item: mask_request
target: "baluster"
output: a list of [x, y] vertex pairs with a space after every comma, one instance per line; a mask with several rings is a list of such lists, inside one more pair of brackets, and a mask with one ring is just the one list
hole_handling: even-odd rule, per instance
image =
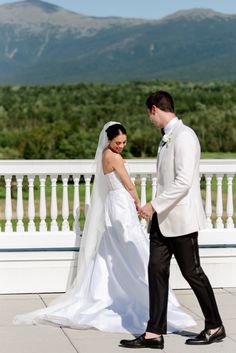
[[152, 200], [156, 197], [157, 187], [157, 177], [154, 175], [151, 176], [152, 184]]
[[23, 203], [22, 186], [23, 176], [19, 176], [21, 175], [17, 176], [16, 175], [17, 185], [17, 220], [17, 224], [16, 231], [19, 232], [24, 232], [23, 215], [24, 214], [23, 207]]
[[80, 234], [80, 204], [79, 189], [79, 185], [80, 175], [75, 175], [73, 176], [74, 184], [74, 194], [73, 213], [74, 219], [73, 228], [74, 232], [78, 235]]
[[5, 206], [5, 215], [6, 221], [5, 228], [5, 232], [11, 232], [13, 231], [12, 224], [12, 210], [11, 191], [11, 180], [12, 176], [10, 175], [6, 175], [5, 178], [6, 195]]
[[[141, 179], [141, 206], [142, 206], [146, 204], [146, 186], [147, 178], [146, 176], [142, 176]], [[141, 222], [142, 227], [145, 229], [146, 227], [147, 221], [144, 219], [142, 219]]]
[[205, 206], [205, 210], [207, 221], [207, 228], [212, 228], [213, 226], [211, 218], [212, 216], [212, 196], [211, 187], [212, 175], [208, 174], [206, 176], [205, 174], [206, 182], [206, 197]]
[[50, 230], [53, 232], [57, 232], [58, 230], [57, 215], [58, 217], [57, 199], [57, 175], [51, 175], [51, 205], [50, 209], [51, 217], [51, 221]]
[[46, 204], [45, 187], [46, 177], [45, 175], [41, 175], [40, 177], [39, 175], [40, 181], [40, 224], [39, 228], [40, 232], [42, 232], [47, 231], [46, 218]]
[[135, 186], [136, 179], [136, 176], [131, 176], [131, 180]]
[[62, 208], [62, 215], [63, 219], [62, 226], [62, 231], [67, 232], [65, 231], [69, 231], [69, 221], [68, 223], [69, 211], [68, 194], [68, 181], [69, 175], [62, 175], [63, 187], [63, 191]]
[[136, 176], [130, 176], [132, 182], [135, 186], [136, 180]]
[[36, 230], [34, 219], [35, 217], [35, 212], [34, 193], [34, 181], [35, 177], [34, 175], [30, 175], [29, 177], [28, 175], [28, 187], [29, 191], [28, 210], [28, 216], [29, 220], [28, 227], [28, 232], [35, 232]]
[[87, 214], [88, 210], [90, 206], [90, 187], [91, 179], [91, 175], [86, 175], [84, 176], [85, 180], [85, 217]]
[[142, 176], [141, 179], [141, 204], [142, 206], [146, 204], [146, 186], [147, 178], [146, 176]]
[[[0, 224], [0, 233], [2, 231], [1, 222]], [[1, 214], [2, 214], [1, 210], [1, 206], [0, 209], [0, 220], [1, 218]]]
[[234, 176], [230, 174], [228, 174], [227, 177], [227, 182], [228, 187], [227, 190], [227, 217], [226, 228], [234, 228], [233, 218], [233, 187], [232, 189], [233, 178]]
[[223, 211], [222, 191], [222, 182], [223, 176], [222, 174], [218, 174], [216, 175], [217, 179], [217, 196], [216, 213], [217, 218], [216, 221], [216, 227], [217, 229], [221, 229], [225, 227], [224, 226], [222, 219]]

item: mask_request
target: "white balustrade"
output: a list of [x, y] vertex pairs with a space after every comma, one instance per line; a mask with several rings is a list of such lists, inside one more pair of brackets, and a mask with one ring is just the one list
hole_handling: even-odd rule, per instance
[[[5, 216], [0, 214], [5, 224], [0, 230], [1, 234], [17, 233], [60, 234], [65, 234], [69, 232], [80, 234], [80, 227], [81, 217], [86, 216], [90, 203], [92, 184], [91, 180], [94, 173], [94, 165], [93, 160], [50, 160], [16, 161], [0, 161], [1, 174], [5, 179]], [[219, 229], [230, 230], [234, 228], [235, 223], [234, 204], [235, 200], [234, 185], [234, 176], [236, 172], [236, 160], [201, 160], [199, 177], [204, 176], [206, 183], [205, 189], [202, 190], [208, 229]], [[150, 188], [151, 199], [155, 198], [158, 182], [156, 171], [156, 160], [128, 160], [129, 169], [132, 181], [137, 187], [140, 183], [140, 199], [143, 206], [147, 201], [147, 188]], [[24, 207], [27, 203], [23, 199], [23, 181], [25, 177], [28, 182], [28, 212], [24, 216]], [[17, 196], [15, 201], [11, 193], [13, 175], [16, 179]], [[62, 207], [58, 212], [59, 192], [58, 188], [62, 181]], [[24, 217], [27, 225], [25, 230], [23, 222]], [[38, 184], [35, 180], [39, 180], [39, 193], [37, 190]], [[47, 218], [47, 204], [50, 211]], [[73, 179], [73, 185], [67, 183]], [[62, 216], [62, 224], [59, 223]]]
[[[90, 196], [93, 185], [92, 180], [94, 173], [94, 160], [2, 160], [0, 164], [0, 174], [5, 183], [1, 183], [1, 192], [0, 207], [1, 212], [0, 245], [0, 271], [3, 279], [0, 293], [17, 293], [64, 292], [70, 285], [76, 272], [78, 249], [80, 242], [80, 223], [82, 230], [84, 220], [90, 204]], [[202, 183], [202, 190], [203, 201], [207, 218], [207, 228], [199, 233], [200, 254], [203, 265], [214, 287], [234, 287], [236, 283], [235, 278], [232, 274], [236, 271], [235, 256], [236, 233], [234, 227], [236, 220], [235, 207], [236, 197], [235, 192], [236, 188], [234, 176], [236, 172], [236, 160], [201, 160], [199, 178], [205, 178], [206, 183]], [[127, 160], [132, 181], [136, 184], [142, 204], [146, 203], [155, 197], [158, 184], [155, 159]], [[172, 288], [185, 288], [186, 284], [182, 282], [176, 268], [176, 262], [172, 259]], [[27, 185], [28, 180], [28, 187], [24, 192], [23, 200], [23, 186]], [[23, 210], [28, 207], [27, 212]], [[147, 223], [143, 220], [141, 224]]]

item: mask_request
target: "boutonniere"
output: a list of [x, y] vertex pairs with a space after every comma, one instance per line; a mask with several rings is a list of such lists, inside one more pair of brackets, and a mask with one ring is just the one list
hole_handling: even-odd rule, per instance
[[163, 138], [162, 136], [162, 142], [163, 140], [164, 144], [168, 144], [167, 145], [171, 143], [172, 139], [172, 133], [168, 134], [164, 134]]

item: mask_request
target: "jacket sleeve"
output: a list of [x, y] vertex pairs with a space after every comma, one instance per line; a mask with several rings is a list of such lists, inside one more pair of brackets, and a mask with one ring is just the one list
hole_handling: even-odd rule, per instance
[[[179, 134], [174, 142], [174, 173], [175, 177], [173, 181], [166, 190], [165, 190], [159, 195], [150, 202], [157, 213], [160, 214], [164, 212], [168, 212], [170, 210], [187, 195], [192, 185], [196, 166], [199, 158], [199, 144], [197, 139], [192, 132], [184, 131]], [[163, 160], [162, 163], [166, 163]]]

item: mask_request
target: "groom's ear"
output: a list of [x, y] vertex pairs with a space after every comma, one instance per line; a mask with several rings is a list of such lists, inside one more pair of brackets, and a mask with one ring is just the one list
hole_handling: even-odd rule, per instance
[[154, 105], [152, 105], [151, 112], [151, 113], [155, 114], [153, 113], [156, 113], [157, 109], [158, 108]]

